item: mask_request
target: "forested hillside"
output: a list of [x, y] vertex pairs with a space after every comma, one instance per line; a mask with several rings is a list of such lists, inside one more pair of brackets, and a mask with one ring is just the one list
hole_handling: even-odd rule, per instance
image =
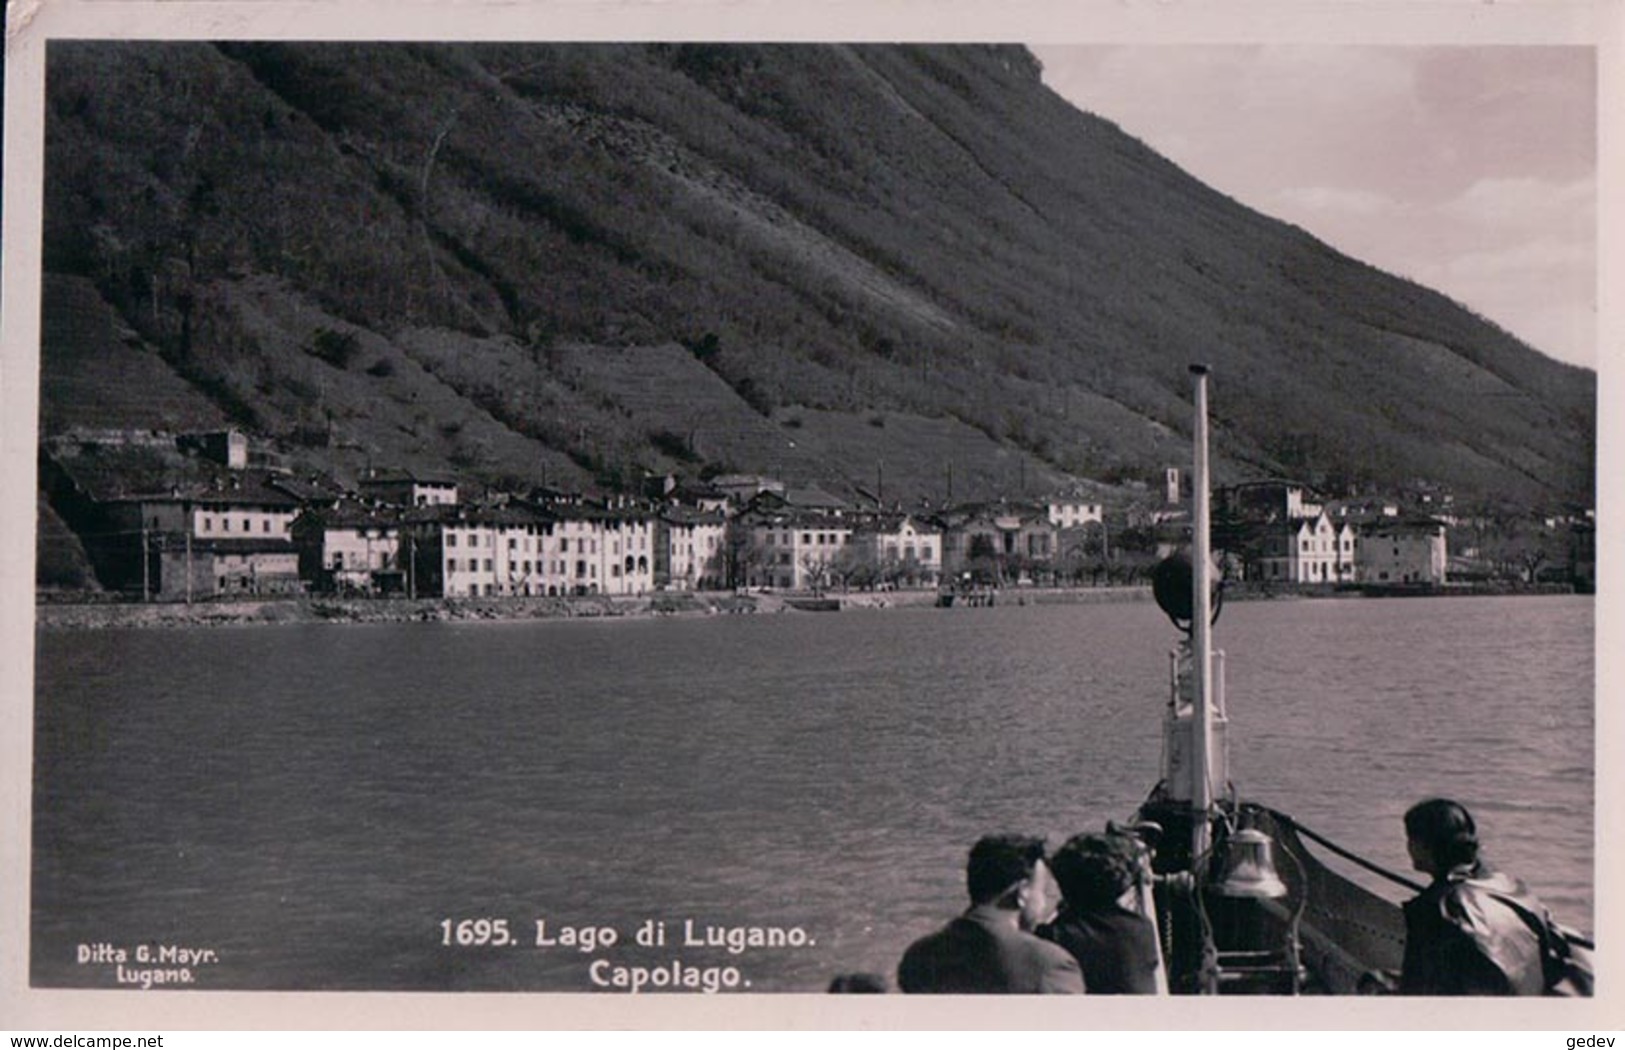
[[1219, 480], [1285, 473], [1335, 489], [1429, 479], [1463, 495], [1535, 506], [1592, 501], [1595, 374], [1551, 361], [1436, 293], [1368, 267], [1201, 184], [1112, 124], [1076, 110], [1042, 85], [1038, 64], [1023, 48], [936, 46], [471, 45], [52, 42], [48, 68], [43, 426], [184, 426], [231, 420], [306, 466], [350, 478], [369, 464], [447, 469], [497, 485], [631, 483], [645, 471], [757, 470], [845, 492], [882, 485], [889, 499], [989, 496], [1050, 489], [1073, 478], [1121, 484], [1188, 461], [1188, 362], [1211, 363]]

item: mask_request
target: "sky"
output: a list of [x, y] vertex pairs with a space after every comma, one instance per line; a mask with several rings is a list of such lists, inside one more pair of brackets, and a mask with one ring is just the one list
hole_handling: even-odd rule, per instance
[[1153, 45], [1032, 47], [1045, 67], [1045, 83], [1076, 106], [1107, 118], [1210, 185], [1255, 209], [1296, 225], [1348, 254], [1443, 292], [1553, 358], [1595, 369], [1597, 224], [1596, 63], [1590, 48], [1550, 46]]

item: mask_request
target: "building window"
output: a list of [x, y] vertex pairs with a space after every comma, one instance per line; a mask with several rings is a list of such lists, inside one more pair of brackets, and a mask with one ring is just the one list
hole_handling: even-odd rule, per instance
[[490, 558], [484, 560], [484, 570], [490, 573], [493, 569], [493, 562]]
[[446, 543], [448, 547], [454, 547], [458, 545], [458, 537], [456, 533], [450, 533], [448, 532], [446, 536]]

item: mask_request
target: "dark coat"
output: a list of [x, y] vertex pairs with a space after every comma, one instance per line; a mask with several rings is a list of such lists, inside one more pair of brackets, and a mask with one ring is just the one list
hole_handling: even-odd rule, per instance
[[1089, 994], [1157, 994], [1158, 988], [1159, 948], [1154, 927], [1150, 920], [1115, 903], [1098, 908], [1075, 909], [1065, 905], [1056, 921], [1039, 929], [1038, 934], [1060, 945], [1079, 961]]
[[1453, 869], [1404, 905], [1406, 944], [1399, 991], [1407, 995], [1465, 995], [1496, 996], [1545, 994], [1542, 936], [1511, 907], [1495, 896], [1511, 897], [1536, 915], [1544, 915], [1544, 908], [1519, 881], [1479, 864]]
[[1078, 963], [1066, 950], [1014, 927], [991, 905], [974, 907], [942, 929], [915, 942], [904, 954], [898, 970], [898, 982], [902, 992], [964, 994], [1001, 993], [1024, 994], [1082, 993], [1086, 990]]

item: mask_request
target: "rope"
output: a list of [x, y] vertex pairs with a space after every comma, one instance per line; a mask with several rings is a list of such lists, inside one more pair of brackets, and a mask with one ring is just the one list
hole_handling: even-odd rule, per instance
[[1426, 889], [1423, 885], [1371, 862], [1339, 846], [1323, 836], [1284, 814], [1276, 814], [1282, 817], [1301, 834], [1346, 859], [1374, 873], [1417, 892]]
[[[1283, 820], [1301, 834], [1342, 857], [1378, 875], [1418, 892], [1426, 888], [1419, 883], [1386, 869], [1347, 850], [1301, 824], [1286, 814], [1276, 813], [1276, 817]], [[1592, 951], [1596, 950], [1594, 940], [1577, 931], [1558, 925], [1559, 931], [1570, 944]], [[1522, 915], [1523, 909], [1509, 899], [1496, 895], [1497, 899], [1503, 900]]]

